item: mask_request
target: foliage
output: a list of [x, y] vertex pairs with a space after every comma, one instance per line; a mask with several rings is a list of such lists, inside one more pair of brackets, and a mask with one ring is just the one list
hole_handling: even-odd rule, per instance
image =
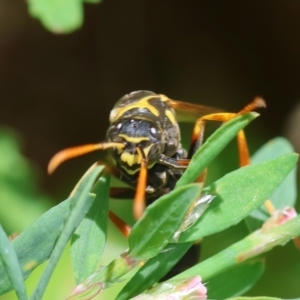
[[[235, 135], [255, 118], [257, 114], [251, 113], [236, 118], [220, 127], [195, 154], [187, 170], [173, 191], [159, 199], [149, 206], [141, 219], [134, 225], [128, 240], [128, 250], [121, 246], [125, 252], [117, 254], [111, 262], [99, 267], [99, 263], [105, 246], [117, 246], [110, 241], [111, 237], [107, 236], [109, 192], [109, 176], [102, 174], [103, 167], [96, 164], [83, 176], [68, 199], [44, 213], [11, 242], [0, 227], [0, 252], [2, 264], [0, 266], [0, 293], [3, 294], [14, 288], [20, 299], [27, 299], [23, 282], [28, 276], [32, 276], [36, 267], [46, 261], [48, 262], [30, 299], [41, 299], [62, 253], [71, 238], [71, 260], [77, 286], [69, 296], [69, 299], [88, 299], [114, 286], [119, 292], [117, 299], [127, 299], [139, 295], [136, 299], [148, 299], [162, 297], [168, 293], [179, 292], [201, 293], [208, 287], [208, 298], [223, 299], [242, 295], [250, 289], [263, 274], [265, 267], [265, 262], [261, 255], [278, 245], [283, 245], [300, 234], [300, 219], [292, 208], [283, 208], [295, 202], [295, 167], [298, 157], [284, 139], [277, 139], [266, 145], [254, 158], [255, 164], [231, 172], [203, 189], [201, 185], [193, 182]], [[171, 279], [165, 284], [158, 284], [155, 289], [147, 290], [168, 272], [194, 242], [202, 238], [222, 231], [246, 219], [251, 232], [227, 248]], [[204, 199], [205, 195], [211, 195], [210, 201], [205, 203], [207, 208], [201, 217], [198, 211], [192, 212], [193, 221], [186, 227], [181, 227], [191, 206], [199, 199]], [[271, 199], [280, 210], [262, 221], [261, 214], [254, 212], [261, 207], [266, 199]], [[11, 144], [13, 140], [4, 134], [0, 135], [0, 148], [10, 145], [12, 154], [21, 159], [15, 146]], [[204, 287], [199, 276], [208, 285]], [[6, 173], [4, 178], [12, 176]], [[129, 275], [129, 278], [124, 279], [124, 275]], [[23, 190], [18, 196], [23, 196]], [[171, 285], [173, 292], [169, 291]]]
[[45, 27], [49, 30], [55, 33], [68, 33], [77, 29], [81, 27], [83, 22], [83, 18], [84, 14], [83, 7], [84, 2], [91, 3], [97, 3], [101, 0], [63, 0], [65, 1], [57, 0], [29, 0], [28, 5], [29, 13], [34, 17], [40, 20]]

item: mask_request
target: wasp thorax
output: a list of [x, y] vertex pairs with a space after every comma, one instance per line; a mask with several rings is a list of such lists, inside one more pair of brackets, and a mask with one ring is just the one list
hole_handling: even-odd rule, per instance
[[143, 157], [138, 153], [137, 148], [141, 149], [145, 157], [148, 161], [148, 166], [150, 167], [155, 163], [156, 163], [160, 155], [164, 152], [165, 143], [164, 134], [160, 127], [155, 123], [148, 120], [127, 118], [129, 119], [121, 119], [111, 124], [111, 125], [107, 133], [107, 140], [110, 142], [124, 143], [125, 147], [122, 149], [112, 149], [110, 150], [117, 164], [118, 165], [129, 174], [134, 174], [140, 169], [140, 165]]

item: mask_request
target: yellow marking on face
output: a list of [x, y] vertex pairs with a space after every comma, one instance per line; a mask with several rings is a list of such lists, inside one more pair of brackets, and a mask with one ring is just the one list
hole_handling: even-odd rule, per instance
[[[135, 164], [141, 164], [142, 157], [138, 153], [134, 154], [131, 154], [127, 152], [123, 152], [120, 157], [121, 161], [125, 163], [130, 166], [132, 166]], [[152, 144], [148, 146], [144, 148], [143, 147], [143, 151], [146, 157], [147, 157], [149, 153], [152, 146], [153, 146]]]
[[175, 125], [177, 124], [174, 113], [170, 112], [172, 111], [168, 109], [166, 109], [165, 113], [170, 122], [174, 125]]
[[[125, 170], [126, 170], [126, 172], [130, 175], [132, 175], [136, 173], [141, 169], [139, 168], [138, 168], [134, 170], [129, 169], [124, 166], [121, 167]], [[150, 169], [154, 166], [156, 162], [152, 163], [152, 164], [147, 166], [148, 169]]]
[[137, 102], [135, 103], [130, 104], [124, 107], [113, 109], [110, 114], [110, 122], [112, 122], [118, 119], [128, 111], [135, 108], [144, 108], [148, 109], [151, 113], [158, 117], [159, 115], [159, 111], [152, 105], [148, 102], [153, 98], [157, 98], [157, 95], [151, 95], [153, 96], [148, 96], [143, 98]]
[[119, 134], [118, 136], [125, 139], [126, 141], [134, 143], [139, 143], [143, 141], [147, 141], [151, 140], [147, 137], [132, 137], [128, 136], [125, 134]]
[[127, 165], [131, 166], [135, 164], [141, 164], [141, 159], [142, 159], [140, 155], [136, 154], [131, 154], [127, 152], [123, 152], [120, 157], [120, 158], [122, 162], [127, 164]]
[[[136, 164], [140, 165], [141, 163], [142, 157], [138, 154], [131, 154], [127, 152], [123, 152], [120, 157], [121, 161], [125, 163], [130, 166]], [[135, 169], [136, 170], [127, 169], [125, 165], [124, 167], [122, 164], [122, 168], [126, 170], [127, 173], [132, 175], [138, 171], [139, 171], [139, 168]], [[153, 146], [152, 144], [148, 146], [144, 148], [143, 147], [143, 151], [146, 157], [147, 157], [149, 153], [152, 146]], [[150, 168], [154, 165], [152, 164], [147, 166]]]

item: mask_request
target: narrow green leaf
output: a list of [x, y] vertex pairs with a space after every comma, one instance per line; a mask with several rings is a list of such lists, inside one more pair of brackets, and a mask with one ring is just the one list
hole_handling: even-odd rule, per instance
[[67, 33], [79, 28], [83, 22], [83, 5], [81, 0], [63, 0], [65, 1], [57, 0], [28, 0], [28, 6], [29, 12], [32, 17], [38, 18], [45, 27], [49, 30], [55, 33]]
[[148, 260], [137, 272], [125, 286], [121, 291], [115, 300], [123, 300], [130, 299], [135, 296], [141, 293], [152, 286], [168, 272], [181, 258], [192, 245], [194, 243], [180, 243], [178, 244], [168, 244], [164, 250], [156, 256]]
[[3, 264], [3, 266], [10, 281], [12, 285], [15, 290], [19, 300], [26, 300], [27, 298], [26, 291], [21, 270], [18, 260], [17, 256], [10, 242], [1, 225], [0, 226], [0, 260]]
[[71, 237], [75, 230], [78, 222], [81, 222], [87, 212], [86, 210], [83, 214], [84, 207], [86, 206], [86, 202], [89, 201], [90, 195], [90, 191], [94, 183], [96, 178], [103, 169], [105, 167], [96, 165], [92, 168], [83, 176], [81, 180], [76, 187], [72, 196], [70, 200], [70, 211], [69, 215], [65, 221], [61, 233], [58, 238], [54, 248], [50, 256], [49, 261], [33, 294], [31, 298], [33, 300], [37, 300], [41, 299], [44, 292], [52, 274], [65, 247], [68, 241]]
[[94, 4], [99, 3], [103, 0], [83, 0], [83, 2], [88, 3]]
[[[296, 173], [297, 173], [296, 166], [288, 175], [284, 181], [278, 187], [270, 198], [271, 202], [272, 202], [276, 209], [281, 209], [287, 206], [293, 207], [295, 204], [297, 196]], [[280, 137], [272, 140], [267, 143], [254, 154], [251, 160], [253, 165], [254, 164], [260, 163], [268, 160], [273, 159], [282, 155], [294, 152], [292, 145], [285, 139]], [[255, 230], [259, 228], [262, 224], [269, 216], [264, 205], [262, 205], [251, 213], [249, 217], [246, 219], [246, 223], [251, 232]]]
[[160, 300], [167, 299], [183, 299], [187, 300], [194, 299], [206, 299], [207, 290], [205, 286], [202, 282], [200, 276], [195, 276], [195, 277], [177, 280], [176, 282], [174, 281], [163, 282], [159, 283], [147, 290], [143, 293], [131, 299], [132, 300], [145, 300], [162, 299]]
[[77, 284], [78, 284], [90, 276], [95, 270], [101, 256], [104, 250], [106, 237], [108, 213], [109, 188], [110, 186], [110, 176], [104, 174], [99, 180], [91, 192], [96, 194], [96, 198], [88, 212], [73, 235], [71, 249], [71, 258], [74, 275]]
[[[60, 231], [63, 222], [69, 211], [69, 200], [66, 200], [49, 210], [27, 228], [18, 236], [12, 241], [12, 245], [18, 257], [20, 266], [21, 266], [24, 280], [26, 279], [36, 267], [46, 261], [49, 257], [52, 251]], [[4, 294], [13, 288], [7, 276], [3, 266], [0, 263], [0, 294]], [[91, 205], [93, 199], [91, 196], [89, 205]]]
[[[281, 298], [267, 297], [235, 297], [233, 298], [228, 298], [228, 300], [285, 300]], [[299, 298], [295, 299], [286, 299], [289, 300], [299, 300]]]
[[195, 225], [180, 235], [180, 242], [194, 241], [205, 236], [218, 232], [238, 223], [243, 219], [253, 210], [264, 203], [264, 201], [270, 197], [276, 188], [285, 178], [294, 167], [299, 156], [295, 154], [287, 154], [275, 159], [260, 164], [252, 165], [239, 169], [226, 175], [222, 178], [203, 190], [203, 192], [217, 196], [209, 207]]
[[[12, 241], [12, 245], [17, 255], [21, 269], [22, 267], [23, 278], [26, 279], [36, 267], [47, 260], [52, 252], [63, 224], [70, 211], [70, 199], [67, 199], [49, 210], [34, 222]], [[4, 294], [13, 288], [8, 277], [7, 276], [2, 264], [0, 264], [0, 294]], [[91, 194], [87, 196], [85, 205], [82, 211], [82, 215], [79, 217], [75, 226], [77, 228], [81, 220], [88, 211], [94, 200], [94, 196]]]
[[132, 259], [132, 257], [129, 257], [127, 251], [125, 251], [107, 265], [103, 267], [98, 268], [95, 273], [94, 273], [83, 282], [76, 286], [71, 293], [66, 299], [92, 299], [96, 295], [106, 289], [110, 287], [120, 279], [124, 275], [128, 273], [134, 269], [140, 262], [139, 260]]
[[2, 224], [7, 232], [11, 232], [20, 231], [27, 227], [42, 214], [47, 210], [51, 208], [51, 203], [50, 199], [41, 193], [37, 185], [36, 169], [26, 158], [22, 156], [19, 144], [19, 139], [15, 132], [12, 130], [0, 128], [0, 197], [1, 201], [0, 218]]
[[190, 183], [194, 182], [209, 164], [224, 148], [237, 134], [238, 132], [246, 126], [254, 119], [259, 115], [253, 112], [235, 118], [231, 121], [227, 122], [215, 131], [200, 148], [193, 156], [189, 165], [189, 166], [180, 179], [176, 184], [176, 188]]
[[[293, 207], [295, 205], [297, 197], [296, 171], [296, 168], [294, 168], [282, 183], [275, 191], [271, 198], [272, 203], [274, 204], [276, 208], [281, 209], [287, 206]], [[252, 164], [256, 164], [272, 159], [274, 159], [282, 155], [287, 154], [294, 153], [294, 150], [292, 146], [289, 141], [281, 137], [279, 137], [272, 140], [267, 143], [255, 153], [251, 159]]]
[[179, 228], [186, 214], [194, 201], [199, 198], [201, 190], [201, 184], [190, 184], [189, 185], [179, 188], [166, 195], [163, 196], [148, 207], [143, 216], [133, 227], [128, 241], [129, 243], [129, 255], [135, 258], [142, 259], [147, 259], [152, 257], [159, 253], [172, 239], [175, 233]]
[[243, 264], [211, 278], [206, 285], [208, 292], [208, 299], [226, 299], [230, 297], [241, 295], [248, 291], [258, 280], [262, 275], [265, 268], [264, 261], [260, 260]]
[[274, 227], [263, 228], [254, 232], [243, 239], [224, 250], [200, 263], [176, 276], [171, 279], [189, 278], [198, 275], [202, 277], [203, 282], [209, 280], [213, 277], [250, 259], [268, 251], [269, 251], [276, 246], [281, 245], [285, 245], [287, 242], [300, 235], [300, 216], [292, 219], [285, 223]]

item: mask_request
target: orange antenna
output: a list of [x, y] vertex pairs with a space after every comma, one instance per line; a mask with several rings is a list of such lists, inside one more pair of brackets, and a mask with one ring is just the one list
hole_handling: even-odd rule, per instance
[[90, 144], [79, 146], [68, 148], [61, 151], [60, 151], [53, 156], [48, 165], [48, 172], [49, 174], [53, 173], [56, 168], [62, 163], [67, 160], [80, 156], [93, 151], [100, 150], [104, 150], [108, 148], [115, 148], [122, 149], [126, 146], [122, 143], [99, 143], [97, 144]]

